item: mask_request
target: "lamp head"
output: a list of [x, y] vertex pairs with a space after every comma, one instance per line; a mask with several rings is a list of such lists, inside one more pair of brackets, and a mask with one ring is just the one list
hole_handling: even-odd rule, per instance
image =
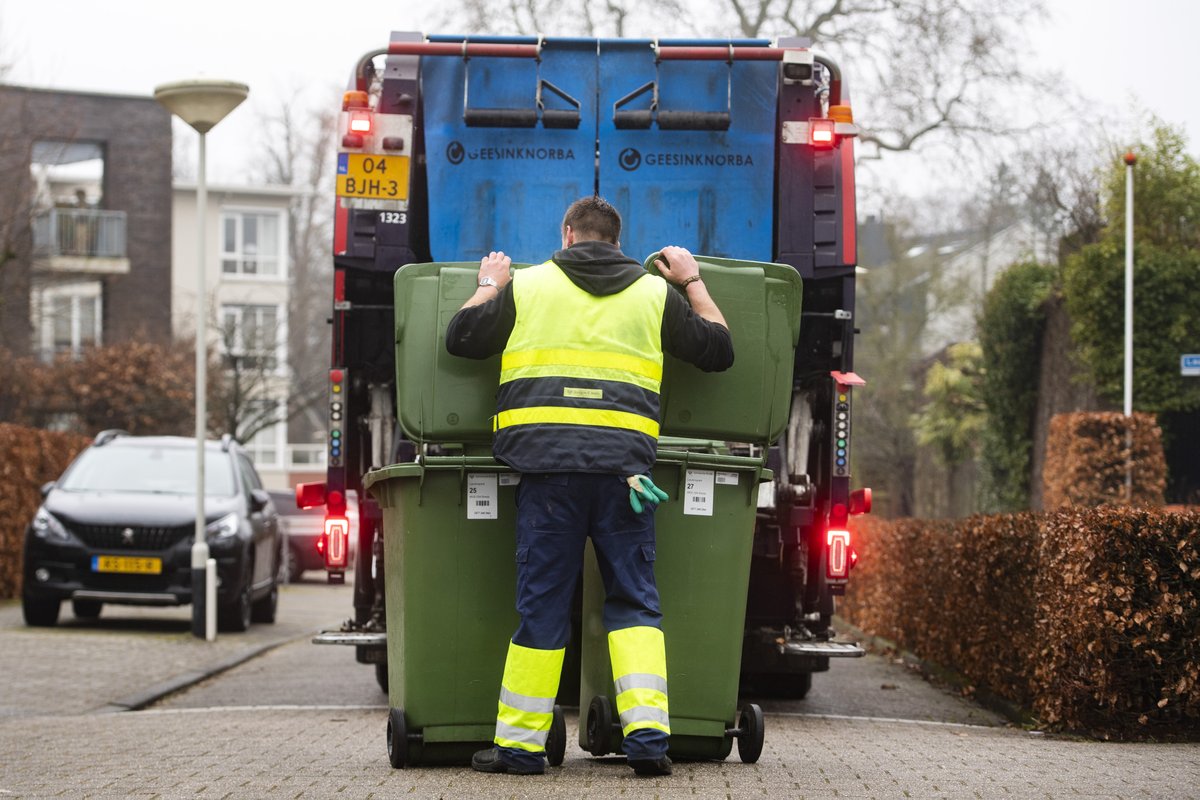
[[246, 84], [231, 81], [204, 79], [195, 79], [163, 84], [154, 89], [154, 99], [201, 134], [206, 133], [222, 120], [247, 97], [249, 88]]

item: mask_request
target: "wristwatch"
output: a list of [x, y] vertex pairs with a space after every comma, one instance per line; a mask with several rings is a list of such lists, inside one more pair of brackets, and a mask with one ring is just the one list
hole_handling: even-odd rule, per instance
[[478, 281], [478, 286], [482, 287], [489, 286], [495, 288], [499, 291], [500, 287], [497, 281], [493, 278], [489, 276], [483, 276]]

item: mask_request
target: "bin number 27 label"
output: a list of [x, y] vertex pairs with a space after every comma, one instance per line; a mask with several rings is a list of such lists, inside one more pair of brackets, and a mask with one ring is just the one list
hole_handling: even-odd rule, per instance
[[713, 500], [715, 477], [715, 471], [687, 469], [685, 475], [685, 488], [683, 500], [683, 514], [699, 516], [713, 516]]

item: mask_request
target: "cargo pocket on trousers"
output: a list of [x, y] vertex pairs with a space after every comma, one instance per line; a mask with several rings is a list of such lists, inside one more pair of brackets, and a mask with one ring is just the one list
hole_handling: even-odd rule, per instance
[[641, 551], [644, 562], [654, 562], [656, 557], [656, 547], [653, 543], [641, 544]]

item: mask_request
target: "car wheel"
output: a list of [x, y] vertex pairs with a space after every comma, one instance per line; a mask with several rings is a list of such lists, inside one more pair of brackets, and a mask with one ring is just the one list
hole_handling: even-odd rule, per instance
[[222, 631], [235, 632], [244, 632], [250, 627], [252, 613], [251, 590], [252, 562], [247, 558], [244, 563], [243, 576], [243, 584], [239, 593], [233, 602], [218, 608], [218, 626]]
[[284, 569], [289, 583], [298, 582], [304, 572], [299, 555], [293, 547], [286, 547], [284, 550]]
[[100, 616], [102, 607], [102, 602], [94, 600], [73, 599], [72, 602], [72, 608], [74, 616], [78, 619], [85, 620], [95, 620]]
[[41, 627], [51, 627], [56, 625], [59, 616], [61, 603], [58, 599], [48, 598], [38, 598], [22, 595], [22, 607], [24, 619], [27, 625]]
[[271, 624], [275, 624], [279, 593], [278, 583], [273, 583], [267, 595], [261, 598], [253, 604], [251, 617], [253, 622], [260, 623]]

